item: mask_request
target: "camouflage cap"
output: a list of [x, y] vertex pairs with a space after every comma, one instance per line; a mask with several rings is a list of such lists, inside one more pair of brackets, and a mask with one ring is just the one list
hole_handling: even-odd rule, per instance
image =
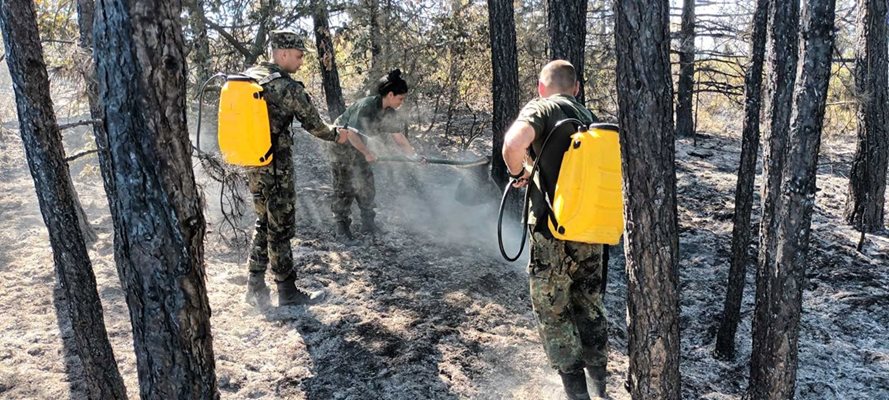
[[306, 51], [305, 41], [303, 35], [294, 30], [286, 29], [279, 30], [273, 30], [270, 34], [270, 45], [272, 49], [298, 49], [304, 51]]

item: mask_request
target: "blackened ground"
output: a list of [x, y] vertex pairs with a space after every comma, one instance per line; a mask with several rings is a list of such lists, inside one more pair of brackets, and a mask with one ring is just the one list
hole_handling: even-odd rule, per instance
[[[301, 287], [327, 290], [328, 300], [305, 309], [291, 308], [258, 313], [244, 304], [246, 235], [236, 234], [220, 215], [219, 187], [195, 164], [206, 197], [208, 230], [205, 253], [218, 381], [223, 398], [369, 399], [562, 399], [558, 376], [546, 364], [530, 306], [524, 260], [511, 265], [500, 260], [494, 232], [496, 205], [466, 206], [454, 201], [454, 191], [465, 173], [445, 166], [377, 165], [379, 222], [388, 231], [379, 242], [347, 247], [334, 240], [330, 212], [331, 178], [322, 143], [299, 132], [295, 151], [299, 208], [294, 253]], [[887, 234], [869, 236], [863, 254], [855, 251], [858, 234], [840, 221], [852, 150], [849, 143], [827, 142], [822, 156], [807, 287], [803, 300], [798, 399], [889, 399], [889, 267]], [[699, 138], [697, 148], [689, 138], [677, 141], [677, 167], [680, 228], [680, 265], [683, 399], [740, 399], [746, 385], [750, 348], [750, 321], [753, 305], [753, 266], [749, 267], [735, 362], [716, 361], [712, 355], [727, 275], [734, 187], [739, 151], [736, 137], [715, 135]], [[0, 249], [0, 398], [81, 398], [84, 392], [76, 376], [79, 362], [64, 349], [70, 329], [55, 318], [52, 257], [18, 134], [7, 125], [0, 136]], [[95, 159], [86, 157], [71, 164], [76, 187], [100, 238], [90, 249], [110, 337], [131, 398], [138, 398], [129, 316], [113, 263], [111, 223]], [[609, 395], [616, 400], [630, 398], [621, 386], [627, 369], [625, 307], [626, 289], [621, 247], [612, 249], [606, 305], [610, 313]], [[69, 154], [89, 146], [89, 135], [83, 130], [65, 134]], [[429, 154], [470, 158], [467, 154], [439, 151], [432, 137], [417, 139]], [[233, 221], [237, 228], [249, 232], [253, 214]], [[515, 228], [507, 231], [511, 250], [518, 239]], [[474, 153], [487, 154], [481, 145]]]

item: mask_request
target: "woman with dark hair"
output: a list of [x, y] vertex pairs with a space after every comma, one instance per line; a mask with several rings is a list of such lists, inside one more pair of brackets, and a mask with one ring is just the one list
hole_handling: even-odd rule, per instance
[[331, 149], [331, 160], [334, 189], [334, 197], [331, 207], [335, 218], [337, 236], [344, 242], [354, 245], [355, 241], [351, 231], [351, 201], [356, 200], [360, 209], [362, 222], [361, 231], [372, 236], [379, 234], [380, 230], [375, 221], [375, 193], [374, 176], [369, 164], [375, 160], [375, 155], [366, 148], [367, 138], [388, 135], [408, 157], [422, 160], [404, 135], [398, 121], [396, 110], [401, 106], [408, 91], [407, 82], [402, 78], [400, 69], [394, 69], [378, 81], [377, 94], [360, 99], [347, 108], [343, 114], [335, 120], [335, 125], [357, 129], [364, 136], [360, 142], [352, 140], [353, 146], [338, 146]]

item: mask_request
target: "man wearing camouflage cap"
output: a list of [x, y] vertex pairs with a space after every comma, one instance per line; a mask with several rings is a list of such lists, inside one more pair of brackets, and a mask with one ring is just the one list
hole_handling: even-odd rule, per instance
[[270, 263], [277, 285], [279, 306], [316, 303], [324, 292], [308, 293], [296, 287], [290, 240], [295, 234], [295, 192], [293, 176], [292, 146], [293, 140], [289, 128], [295, 118], [299, 120], [305, 130], [318, 138], [342, 144], [349, 140], [352, 133], [344, 129], [337, 129], [323, 121], [307, 93], [303, 84], [291, 78], [289, 74], [295, 72], [302, 66], [305, 47], [303, 38], [296, 32], [289, 30], [277, 30], [270, 33], [271, 62], [263, 62], [242, 73], [254, 79], [263, 87], [263, 96], [267, 103], [273, 150], [273, 161], [267, 166], [252, 168], [248, 171], [249, 187], [253, 196], [256, 220], [249, 259], [248, 289], [246, 299], [249, 304], [263, 308], [269, 305], [269, 291], [265, 281], [265, 271]]

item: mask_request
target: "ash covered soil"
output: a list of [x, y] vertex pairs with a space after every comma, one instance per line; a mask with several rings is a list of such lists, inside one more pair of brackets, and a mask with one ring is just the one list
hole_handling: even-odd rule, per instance
[[[311, 307], [255, 311], [243, 302], [246, 280], [246, 233], [252, 227], [252, 210], [237, 220], [225, 221], [220, 210], [220, 186], [208, 177], [196, 160], [195, 167], [206, 198], [207, 230], [205, 252], [218, 383], [223, 399], [563, 399], [557, 374], [548, 367], [535, 327], [527, 290], [526, 258], [510, 265], [499, 258], [495, 233], [496, 203], [468, 207], [453, 200], [462, 172], [445, 166], [377, 165], [378, 220], [387, 232], [379, 242], [349, 247], [335, 241], [328, 203], [332, 191], [324, 144], [298, 130], [295, 154], [299, 220], [293, 246], [300, 286], [328, 291], [327, 300]], [[863, 254], [854, 251], [859, 235], [841, 220], [853, 143], [824, 141], [800, 335], [800, 363], [797, 399], [889, 399], [889, 239], [886, 232], [868, 237]], [[749, 266], [735, 362], [717, 361], [712, 354], [728, 269], [735, 176], [740, 150], [737, 136], [711, 136], [677, 141], [683, 399], [740, 399], [746, 384], [751, 346], [750, 322], [753, 308], [753, 266]], [[0, 298], [0, 399], [84, 398], [76, 360], [65, 347], [70, 331], [65, 320], [57, 318], [53, 299], [62, 293], [56, 286], [51, 251], [16, 125], [7, 123], [0, 139]], [[131, 398], [139, 397], [128, 312], [113, 261], [112, 226], [95, 157], [85, 157], [71, 163], [75, 186], [100, 239], [89, 248], [110, 338]], [[610, 315], [609, 395], [614, 399], [630, 398], [621, 385], [627, 370], [625, 307], [626, 289], [622, 248], [614, 247], [611, 256], [606, 304]], [[65, 133], [68, 154], [90, 147], [90, 136], [84, 129]], [[429, 154], [441, 154], [431, 138], [422, 145]], [[514, 228], [506, 238], [513, 252], [518, 238]]]

